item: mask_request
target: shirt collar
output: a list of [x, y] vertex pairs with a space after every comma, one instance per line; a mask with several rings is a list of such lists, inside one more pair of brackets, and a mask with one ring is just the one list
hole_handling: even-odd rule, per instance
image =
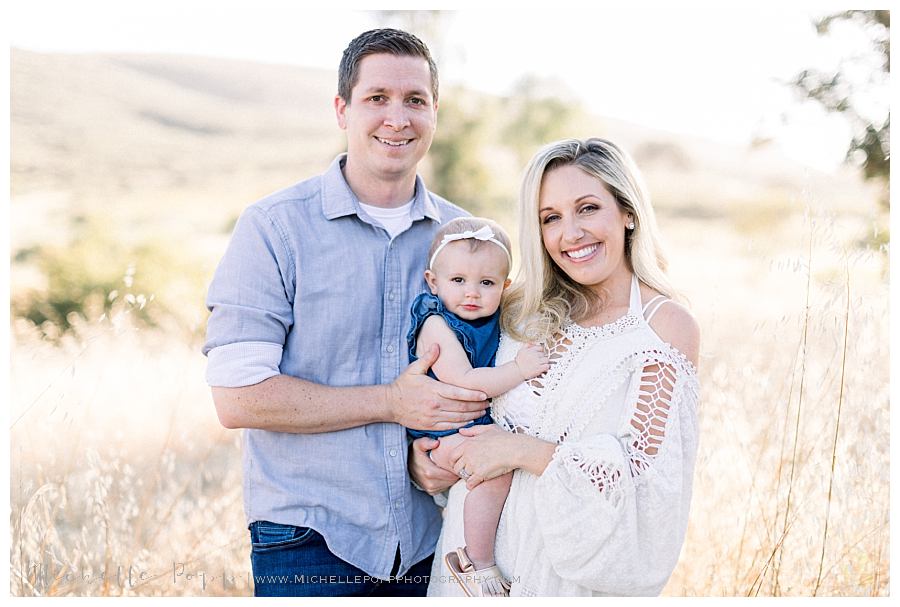
[[[322, 202], [324, 215], [329, 220], [350, 215], [360, 215], [361, 211], [358, 200], [349, 187], [342, 172], [341, 168], [346, 158], [346, 153], [337, 156], [323, 176], [323, 189]], [[441, 215], [438, 207], [432, 196], [425, 188], [421, 178], [416, 174], [415, 197], [410, 213], [413, 222], [427, 217], [437, 222], [441, 222]]]

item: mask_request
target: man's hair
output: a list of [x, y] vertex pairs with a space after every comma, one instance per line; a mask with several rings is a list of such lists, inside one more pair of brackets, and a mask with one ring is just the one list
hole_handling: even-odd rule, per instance
[[344, 52], [339, 67], [338, 94], [346, 103], [350, 104], [352, 88], [357, 84], [359, 77], [359, 63], [368, 55], [385, 53], [397, 56], [421, 57], [428, 63], [431, 78], [433, 101], [438, 101], [438, 70], [428, 48], [418, 37], [405, 31], [388, 28], [366, 31], [352, 40]]

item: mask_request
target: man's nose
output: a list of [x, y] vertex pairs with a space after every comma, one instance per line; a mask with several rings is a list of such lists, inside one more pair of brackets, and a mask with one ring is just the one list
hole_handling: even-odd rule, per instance
[[384, 121], [385, 125], [395, 131], [400, 131], [409, 126], [410, 122], [406, 108], [400, 103], [390, 103], [386, 109], [386, 113]]

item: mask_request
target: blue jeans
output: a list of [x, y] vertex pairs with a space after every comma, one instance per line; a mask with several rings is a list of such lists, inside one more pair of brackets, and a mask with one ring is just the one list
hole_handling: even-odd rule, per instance
[[[385, 581], [372, 577], [360, 569], [342, 560], [329, 551], [322, 535], [310, 528], [279, 524], [266, 521], [256, 521], [249, 526], [252, 544], [251, 559], [255, 587], [254, 596], [425, 596], [432, 563], [433, 555], [416, 564], [402, 577]], [[399, 551], [394, 566], [395, 572], [399, 565]]]

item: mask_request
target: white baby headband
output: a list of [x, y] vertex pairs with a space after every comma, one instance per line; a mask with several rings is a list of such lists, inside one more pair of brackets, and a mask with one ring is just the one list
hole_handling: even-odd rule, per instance
[[476, 231], [469, 230], [459, 233], [448, 234], [444, 235], [440, 244], [435, 251], [429, 262], [428, 269], [432, 269], [434, 261], [437, 256], [444, 247], [451, 242], [469, 239], [475, 239], [481, 241], [492, 242], [501, 248], [507, 256], [510, 270], [512, 267], [512, 262], [510, 253], [506, 246], [496, 238], [490, 226], [485, 225]]

